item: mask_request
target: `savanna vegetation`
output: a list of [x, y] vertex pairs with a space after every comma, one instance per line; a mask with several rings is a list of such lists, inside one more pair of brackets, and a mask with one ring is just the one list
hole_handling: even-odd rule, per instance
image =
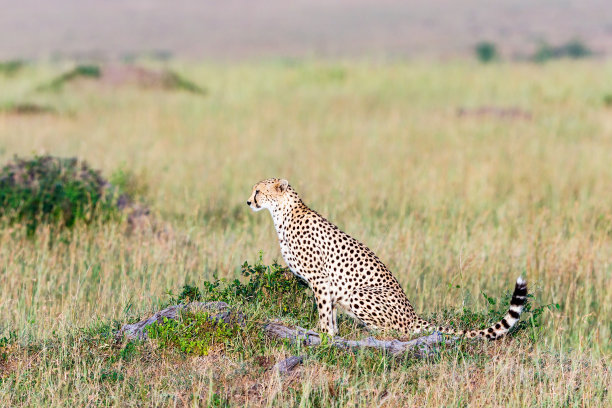
[[[171, 62], [173, 71], [207, 92], [198, 93], [126, 83], [102, 83], [97, 75], [64, 79], [61, 87], [44, 87], [75, 67], [27, 63], [0, 77], [0, 107], [41, 106], [41, 110], [0, 109], [0, 164], [4, 166], [19, 157], [76, 157], [147, 210], [136, 221], [125, 211], [106, 217], [75, 216], [68, 221], [60, 210], [28, 224], [37, 207], [2, 209], [0, 219], [0, 406], [607, 406], [611, 405], [612, 263], [612, 112], [610, 104], [612, 64], [601, 61], [555, 61], [544, 64], [317, 61], [280, 60], [259, 63], [205, 64]], [[418, 312], [439, 323], [481, 327], [503, 315], [516, 276], [526, 276], [533, 298], [520, 326], [508, 338], [494, 342], [463, 342], [442, 348], [429, 359], [394, 357], [375, 350], [341, 350], [326, 344], [309, 349], [264, 336], [260, 323], [272, 319], [309, 328], [316, 325], [316, 310], [308, 290], [284, 270], [270, 216], [250, 211], [245, 202], [255, 181], [276, 176], [287, 178], [307, 204], [371, 247], [397, 276]], [[150, 327], [148, 339], [130, 341], [115, 335], [118, 329], [166, 306], [191, 300], [223, 300], [245, 314], [244, 324], [211, 324], [204, 314], [185, 312], [178, 320]], [[306, 355], [305, 362], [288, 375], [278, 375], [272, 365], [290, 355]], [[340, 320], [341, 336], [358, 339], [372, 335], [347, 317]], [[68, 214], [88, 215], [91, 206]]]

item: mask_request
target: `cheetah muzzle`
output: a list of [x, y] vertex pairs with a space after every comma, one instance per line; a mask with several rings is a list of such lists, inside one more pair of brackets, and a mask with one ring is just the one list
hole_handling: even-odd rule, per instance
[[288, 267], [293, 273], [307, 282], [314, 294], [318, 308], [319, 321], [318, 328], [332, 336], [337, 333], [337, 308], [341, 309], [370, 328], [382, 330], [394, 330], [406, 335], [423, 331], [438, 331], [443, 333], [463, 335], [470, 338], [477, 337], [496, 339], [506, 334], [518, 321], [527, 299], [527, 284], [521, 277], [517, 279], [509, 310], [503, 319], [484, 330], [458, 330], [434, 326], [417, 315], [396, 278], [370, 249], [341, 230], [316, 212], [307, 207], [286, 180], [273, 178], [256, 183], [247, 204], [255, 211], [266, 209], [271, 213], [280, 244], [281, 253]]

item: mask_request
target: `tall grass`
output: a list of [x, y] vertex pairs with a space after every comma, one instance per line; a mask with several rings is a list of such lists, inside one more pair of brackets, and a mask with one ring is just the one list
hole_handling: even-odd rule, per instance
[[[74, 84], [53, 95], [36, 95], [36, 86], [54, 75], [55, 67], [29, 66], [10, 79], [0, 77], [0, 103], [26, 97], [44, 101], [71, 115], [38, 116], [0, 115], [0, 160], [33, 153], [81, 157], [108, 175], [122, 167], [146, 178], [146, 198], [157, 218], [168, 224], [169, 234], [126, 234], [122, 224], [79, 226], [58, 239], [42, 226], [33, 242], [17, 227], [5, 225], [0, 231], [0, 334], [15, 332], [20, 345], [60, 342], [12, 361], [10, 380], [0, 381], [0, 404], [138, 404], [139, 397], [153, 404], [184, 405], [195, 395], [211, 401], [269, 405], [319, 404], [446, 405], [518, 406], [531, 405], [604, 405], [609, 402], [612, 306], [612, 115], [603, 102], [612, 65], [600, 62], [555, 62], [543, 66], [411, 63], [311, 62], [298, 63], [186, 64], [178, 70], [207, 88], [207, 97], [133, 88], [107, 89], [88, 84]], [[446, 309], [484, 309], [487, 301], [479, 294], [497, 295], [509, 290], [518, 275], [525, 275], [539, 303], [560, 303], [559, 312], [545, 311], [543, 332], [533, 345], [515, 343], [483, 345], [486, 363], [457, 356], [434, 363], [389, 367], [385, 356], [375, 372], [360, 371], [359, 353], [345, 371], [317, 363], [307, 364], [296, 378], [287, 380], [245, 371], [220, 357], [148, 362], [146, 358], [118, 360], [112, 367], [122, 378], [100, 381], [102, 362], [85, 354], [87, 347], [80, 328], [111, 321], [126, 322], [153, 310], [170, 290], [216, 277], [236, 277], [244, 259], [254, 260], [262, 249], [266, 263], [281, 258], [269, 215], [251, 213], [245, 203], [254, 182], [272, 176], [286, 177], [309, 205], [373, 249], [399, 279], [417, 310], [427, 315]], [[532, 113], [532, 120], [456, 115], [458, 107], [517, 106]], [[222, 391], [236, 386], [253, 387], [234, 399]]]

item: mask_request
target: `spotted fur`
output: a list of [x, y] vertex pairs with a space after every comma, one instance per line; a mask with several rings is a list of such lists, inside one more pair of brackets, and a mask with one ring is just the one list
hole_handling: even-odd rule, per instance
[[502, 320], [484, 330], [457, 330], [432, 325], [417, 315], [396, 278], [370, 249], [306, 206], [286, 180], [273, 178], [256, 183], [247, 204], [255, 211], [266, 209], [270, 211], [278, 237], [283, 258], [292, 272], [307, 281], [314, 294], [318, 308], [319, 319], [318, 328], [332, 335], [337, 333], [337, 308], [341, 309], [370, 328], [384, 330], [394, 330], [406, 334], [437, 330], [444, 333], [495, 339], [505, 335], [519, 319], [527, 298], [527, 284], [520, 276], [517, 281], [509, 310]]

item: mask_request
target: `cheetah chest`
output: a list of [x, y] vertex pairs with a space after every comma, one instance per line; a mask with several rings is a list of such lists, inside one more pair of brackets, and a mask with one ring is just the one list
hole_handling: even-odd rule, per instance
[[293, 274], [309, 282], [311, 275], [301, 260], [301, 251], [292, 244], [292, 239], [282, 230], [279, 234], [279, 242], [282, 256], [285, 262]]
[[320, 276], [324, 272], [321, 260], [321, 252], [314, 241], [309, 236], [308, 231], [302, 230], [299, 231], [287, 229], [280, 227], [277, 232], [282, 256], [289, 269], [297, 276], [307, 281], [312, 288], [312, 280]]

